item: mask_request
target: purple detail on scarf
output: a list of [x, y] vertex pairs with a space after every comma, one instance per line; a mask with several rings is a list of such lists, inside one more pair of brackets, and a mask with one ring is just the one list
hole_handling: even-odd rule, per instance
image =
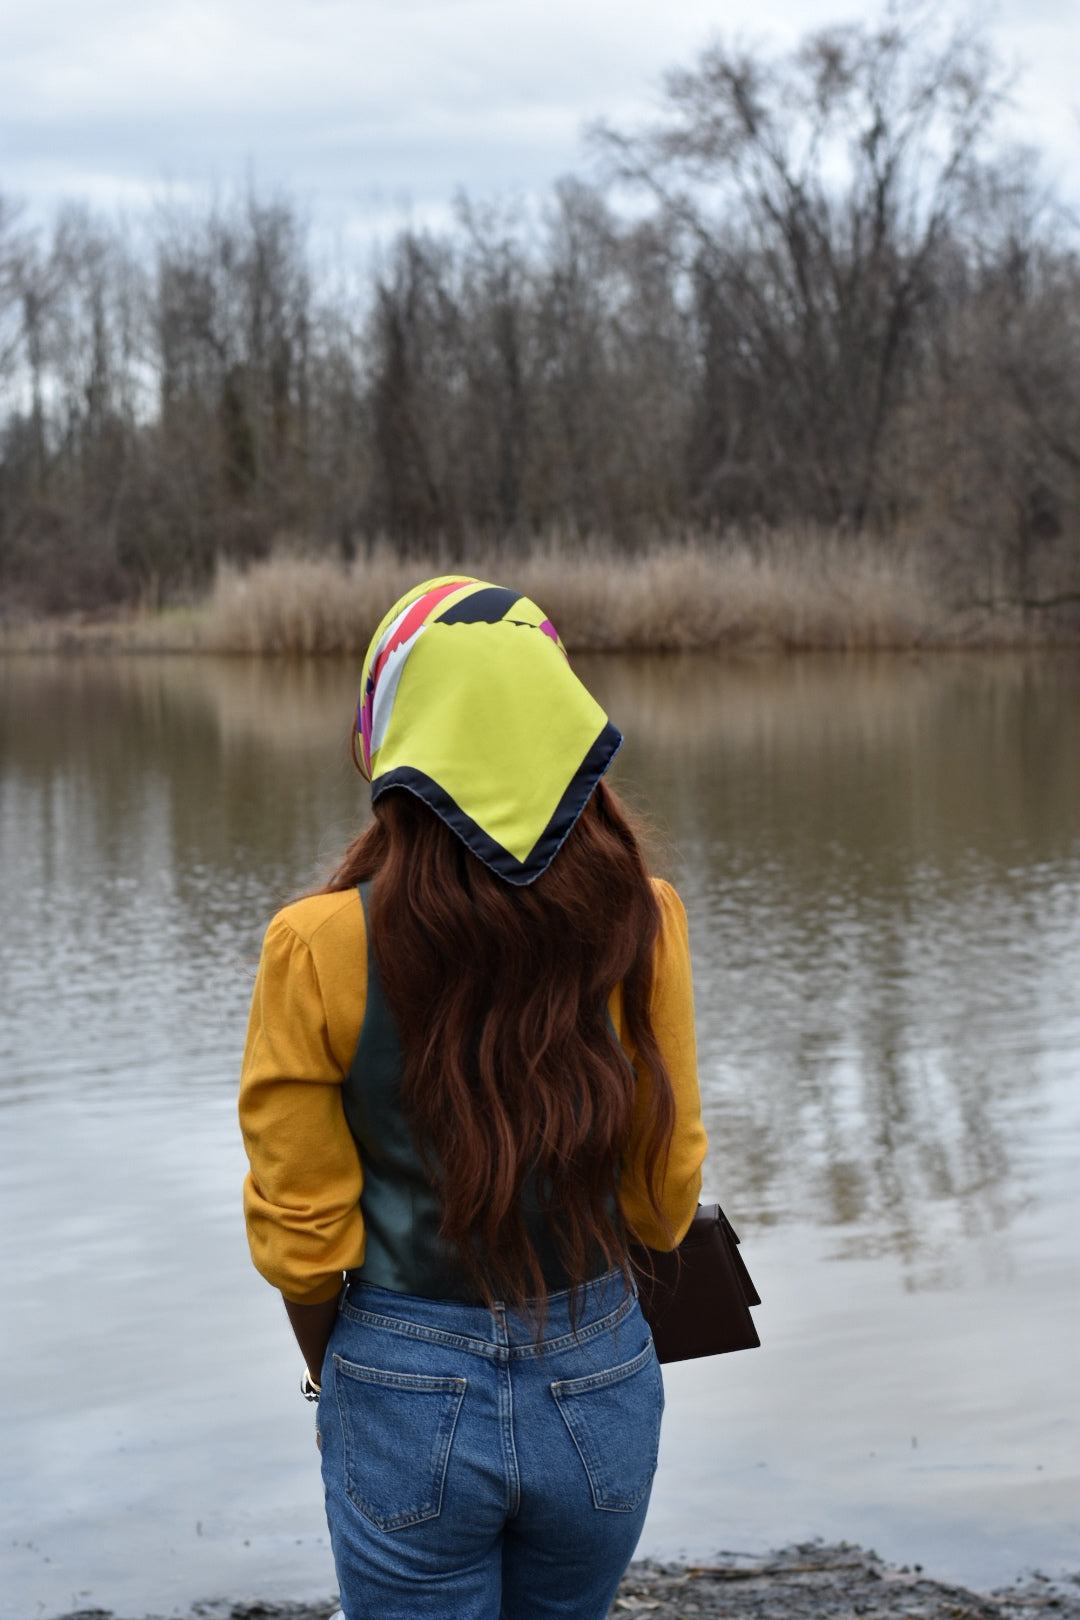
[[558, 634], [553, 624], [550, 619], [545, 619], [539, 626], [542, 632], [549, 636], [557, 645], [558, 642]]

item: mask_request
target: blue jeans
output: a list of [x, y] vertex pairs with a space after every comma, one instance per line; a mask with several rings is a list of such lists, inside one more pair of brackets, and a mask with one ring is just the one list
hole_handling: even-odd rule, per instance
[[346, 1620], [603, 1620], [642, 1531], [657, 1459], [664, 1390], [649, 1331], [621, 1275], [615, 1272], [588, 1285], [571, 1327], [569, 1294], [552, 1294], [539, 1345], [526, 1318], [512, 1310], [402, 1295], [366, 1283], [349, 1285], [325, 1359], [319, 1415], [327, 1515]]

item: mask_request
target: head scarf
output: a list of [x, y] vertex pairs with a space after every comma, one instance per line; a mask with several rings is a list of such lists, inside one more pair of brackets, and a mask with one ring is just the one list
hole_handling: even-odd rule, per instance
[[377, 629], [365, 659], [357, 718], [359, 764], [371, 782], [373, 801], [393, 786], [408, 789], [437, 813], [475, 855], [506, 881], [520, 886], [533, 882], [551, 863], [623, 739], [571, 669], [558, 633], [539, 607], [520, 593], [465, 576], [444, 576], [418, 585], [394, 605]]

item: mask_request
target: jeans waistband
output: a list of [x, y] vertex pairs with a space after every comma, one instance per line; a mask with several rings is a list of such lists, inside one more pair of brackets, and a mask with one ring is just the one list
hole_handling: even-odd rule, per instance
[[635, 1293], [620, 1271], [612, 1270], [576, 1288], [548, 1295], [542, 1315], [538, 1307], [519, 1309], [497, 1301], [491, 1306], [398, 1293], [374, 1284], [350, 1280], [343, 1292], [340, 1309], [346, 1318], [409, 1336], [449, 1343], [483, 1354], [529, 1355], [562, 1348], [564, 1344], [582, 1342], [617, 1325], [635, 1305]]

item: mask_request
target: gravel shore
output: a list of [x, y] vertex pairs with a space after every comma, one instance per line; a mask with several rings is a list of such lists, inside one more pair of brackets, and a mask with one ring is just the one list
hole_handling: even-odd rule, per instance
[[[1045, 1609], [1048, 1620], [1080, 1620], [1080, 1573], [1056, 1582], [1037, 1575], [996, 1592], [980, 1593], [926, 1578], [918, 1566], [897, 1568], [884, 1563], [876, 1554], [853, 1545], [812, 1543], [787, 1548], [756, 1562], [738, 1557], [705, 1566], [647, 1563], [633, 1564], [624, 1579], [611, 1612], [611, 1620], [695, 1620], [699, 1617], [722, 1617], [726, 1620], [902, 1620], [1036, 1620]], [[196, 1604], [187, 1620], [329, 1620], [335, 1606], [258, 1603]], [[89, 1608], [64, 1616], [60, 1620], [118, 1620], [110, 1611]]]

